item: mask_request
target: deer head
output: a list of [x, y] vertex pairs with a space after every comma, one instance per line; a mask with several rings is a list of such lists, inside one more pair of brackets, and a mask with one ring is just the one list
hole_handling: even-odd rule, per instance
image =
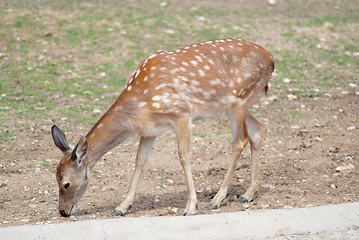
[[76, 210], [77, 204], [84, 194], [87, 188], [89, 179], [88, 174], [89, 169], [84, 162], [86, 158], [88, 150], [88, 144], [86, 138], [82, 136], [76, 147], [72, 151], [67, 142], [65, 134], [55, 125], [53, 125], [52, 130], [52, 135], [55, 145], [62, 151], [63, 155], [57, 167], [56, 175], [56, 179], [58, 183], [59, 187], [59, 212], [61, 216], [66, 217], [73, 213]]

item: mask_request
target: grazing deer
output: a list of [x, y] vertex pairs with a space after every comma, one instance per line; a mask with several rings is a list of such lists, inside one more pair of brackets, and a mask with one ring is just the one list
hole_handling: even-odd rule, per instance
[[90, 174], [96, 162], [107, 152], [130, 136], [139, 134], [141, 138], [136, 159], [135, 171], [127, 194], [124, 200], [115, 210], [115, 215], [125, 215], [135, 197], [135, 190], [145, 163], [155, 141], [157, 135], [169, 129], [174, 129], [178, 143], [178, 152], [179, 160], [183, 168], [188, 192], [188, 198], [184, 215], [191, 215], [196, 213], [197, 200], [190, 165], [190, 146], [191, 122], [198, 119], [214, 118], [226, 115], [230, 120], [233, 137], [233, 150], [231, 162], [220, 189], [207, 208], [211, 209], [218, 208], [221, 202], [225, 198], [229, 184], [242, 151], [249, 141], [251, 148], [251, 173], [250, 186], [241, 198], [240, 202], [251, 201], [259, 186], [259, 162], [261, 147], [265, 132], [265, 128], [248, 112], [249, 105], [262, 90], [266, 93], [268, 89], [268, 83], [274, 70], [274, 61], [272, 55], [260, 46], [246, 40], [229, 38], [227, 39], [204, 42], [167, 52], [163, 51], [155, 52], [141, 62], [128, 81], [123, 91], [114, 103], [89, 132], [86, 137], [82, 136], [74, 151], [70, 148], [63, 132], [56, 126], [52, 126], [52, 135], [55, 145], [62, 151], [64, 155], [57, 167], [56, 177], [59, 187], [59, 211], [62, 216], [68, 216], [74, 212], [77, 204], [87, 189]]

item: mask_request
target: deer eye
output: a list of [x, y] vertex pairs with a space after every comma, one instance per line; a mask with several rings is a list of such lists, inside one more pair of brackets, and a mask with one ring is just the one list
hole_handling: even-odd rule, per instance
[[65, 189], [68, 189], [70, 185], [70, 183], [66, 183], [64, 186]]

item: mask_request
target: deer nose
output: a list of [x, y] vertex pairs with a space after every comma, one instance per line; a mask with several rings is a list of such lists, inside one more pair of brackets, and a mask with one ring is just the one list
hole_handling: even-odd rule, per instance
[[65, 211], [64, 210], [60, 210], [59, 212], [62, 217], [68, 217], [69, 215], [65, 213]]

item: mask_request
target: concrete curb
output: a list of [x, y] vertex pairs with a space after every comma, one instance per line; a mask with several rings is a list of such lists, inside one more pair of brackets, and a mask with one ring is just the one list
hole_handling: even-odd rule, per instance
[[317, 207], [286, 210], [284, 209], [272, 210], [249, 211], [219, 214], [190, 216], [147, 217], [106, 219], [102, 220], [91, 220], [78, 222], [46, 225], [31, 225], [0, 228], [0, 239], [15, 239], [19, 240], [40, 239], [48, 240], [71, 239], [109, 239], [147, 239], [152, 240], [171, 239], [213, 239], [217, 240], [238, 239], [289, 239], [287, 237], [305, 239], [322, 239], [344, 237], [351, 239], [359, 239], [359, 202], [354, 203], [331, 205]]

